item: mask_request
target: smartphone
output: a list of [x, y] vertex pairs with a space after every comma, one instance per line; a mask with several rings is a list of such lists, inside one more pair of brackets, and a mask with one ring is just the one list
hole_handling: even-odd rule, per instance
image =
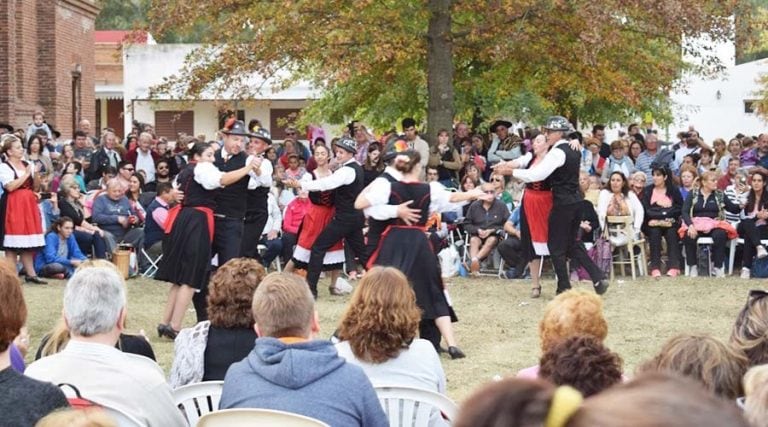
[[42, 200], [51, 199], [52, 195], [52, 193], [48, 192], [44, 192], [40, 194], [40, 199]]

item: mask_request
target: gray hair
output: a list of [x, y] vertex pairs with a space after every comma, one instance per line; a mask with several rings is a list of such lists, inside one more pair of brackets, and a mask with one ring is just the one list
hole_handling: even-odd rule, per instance
[[117, 322], [121, 311], [126, 305], [126, 295], [124, 279], [113, 269], [105, 267], [93, 267], [78, 270], [67, 283], [64, 295], [64, 314], [72, 334], [87, 337], [112, 331]]

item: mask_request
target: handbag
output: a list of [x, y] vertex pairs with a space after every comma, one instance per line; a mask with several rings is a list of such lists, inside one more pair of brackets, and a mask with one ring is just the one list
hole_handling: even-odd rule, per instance
[[587, 251], [588, 256], [603, 273], [608, 274], [610, 273], [612, 258], [611, 242], [605, 238], [605, 233], [602, 233], [595, 241], [593, 246]]

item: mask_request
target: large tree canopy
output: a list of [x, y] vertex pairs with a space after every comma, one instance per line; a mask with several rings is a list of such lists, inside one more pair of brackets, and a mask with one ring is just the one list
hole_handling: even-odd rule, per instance
[[[182, 99], [193, 99], [203, 91], [233, 91], [246, 98], [256, 89], [248, 86], [246, 77], [255, 72], [265, 76], [290, 75], [280, 81], [287, 86], [297, 79], [306, 79], [323, 89], [322, 97], [307, 110], [308, 118], [340, 123], [354, 116], [383, 129], [406, 115], [428, 120], [431, 136], [438, 127], [449, 127], [454, 116], [464, 119], [503, 116], [519, 120], [533, 120], [554, 112], [587, 121], [622, 121], [649, 110], [662, 119], [668, 111], [668, 92], [674, 88], [682, 72], [714, 72], [719, 65], [707, 46], [694, 46], [688, 41], [705, 32], [718, 42], [731, 35], [730, 15], [736, 1], [708, 0], [464, 0], [288, 0], [279, 2], [243, 0], [154, 0], [150, 12], [150, 30], [157, 34], [169, 29], [182, 33], [204, 23], [213, 30], [204, 35], [204, 46], [189, 57], [184, 69], [155, 90]], [[682, 52], [698, 56], [699, 69], [684, 62]]]

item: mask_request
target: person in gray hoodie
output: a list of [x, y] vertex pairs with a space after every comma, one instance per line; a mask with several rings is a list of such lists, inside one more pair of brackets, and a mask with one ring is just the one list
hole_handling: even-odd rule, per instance
[[280, 410], [315, 418], [333, 426], [376, 426], [387, 427], [389, 423], [370, 381], [359, 367], [347, 363], [337, 353], [331, 341], [313, 339], [319, 328], [318, 316], [314, 308], [314, 299], [306, 282], [301, 277], [287, 273], [272, 273], [265, 277], [253, 295], [252, 310], [255, 323], [254, 328], [260, 338], [256, 339], [254, 348], [245, 359], [231, 365], [225, 377], [219, 409], [242, 408], [256, 408]]

